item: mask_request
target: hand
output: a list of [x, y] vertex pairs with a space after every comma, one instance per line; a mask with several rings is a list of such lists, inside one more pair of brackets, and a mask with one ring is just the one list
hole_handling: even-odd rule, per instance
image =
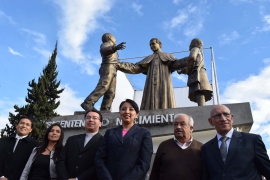
[[188, 74], [188, 68], [184, 67], [186, 68], [183, 68], [179, 70], [177, 70], [177, 73], [180, 74]]
[[5, 177], [0, 177], [0, 180], [9, 180]]
[[121, 42], [121, 43], [115, 46], [116, 51], [117, 50], [121, 50], [125, 49], [126, 45], [125, 47], [126, 42]]

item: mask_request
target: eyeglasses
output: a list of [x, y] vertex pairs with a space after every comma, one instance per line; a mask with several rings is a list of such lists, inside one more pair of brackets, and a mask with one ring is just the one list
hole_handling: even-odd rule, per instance
[[87, 116], [86, 115], [85, 120], [89, 120], [93, 119], [94, 120], [99, 120], [99, 117], [95, 116], [90, 117], [92, 116]]
[[224, 113], [218, 113], [212, 116], [211, 118], [218, 119], [220, 119], [222, 115], [227, 118], [230, 117], [231, 114], [226, 112], [222, 112]]

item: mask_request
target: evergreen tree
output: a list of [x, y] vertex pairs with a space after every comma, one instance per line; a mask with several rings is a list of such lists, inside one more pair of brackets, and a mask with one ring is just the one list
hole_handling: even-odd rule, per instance
[[10, 128], [7, 124], [5, 130], [9, 136], [16, 131], [16, 126], [18, 119], [21, 115], [25, 115], [30, 117], [34, 122], [34, 127], [31, 136], [37, 140], [41, 141], [45, 132], [47, 126], [46, 122], [48, 121], [50, 117], [56, 116], [60, 115], [56, 111], [57, 107], [60, 105], [60, 101], [56, 101], [60, 97], [59, 94], [63, 92], [64, 89], [58, 89], [60, 85], [60, 81], [57, 81], [57, 76], [58, 74], [56, 62], [57, 50], [57, 43], [56, 43], [54, 51], [51, 56], [48, 63], [43, 70], [41, 75], [38, 79], [37, 84], [34, 79], [28, 83], [30, 88], [27, 88], [28, 93], [25, 99], [27, 103], [26, 105], [22, 107], [14, 106], [16, 115], [9, 113], [9, 121], [11, 125]]

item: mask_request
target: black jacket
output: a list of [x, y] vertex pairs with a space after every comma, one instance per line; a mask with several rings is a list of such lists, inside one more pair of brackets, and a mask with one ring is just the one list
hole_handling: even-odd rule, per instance
[[28, 136], [24, 138], [19, 141], [14, 152], [13, 151], [14, 146], [16, 141], [15, 135], [11, 135], [13, 136], [2, 138], [0, 140], [0, 177], [3, 176], [7, 177], [10, 180], [18, 180], [20, 177], [30, 155], [34, 147], [40, 146], [39, 145], [39, 143], [35, 140]]

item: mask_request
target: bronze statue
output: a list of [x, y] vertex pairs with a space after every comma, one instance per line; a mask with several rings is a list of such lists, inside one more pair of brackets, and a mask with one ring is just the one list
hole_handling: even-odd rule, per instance
[[175, 108], [176, 106], [173, 87], [172, 82], [171, 73], [175, 70], [186, 67], [188, 62], [188, 58], [178, 59], [171, 54], [162, 52], [161, 47], [162, 49], [162, 44], [160, 40], [156, 38], [152, 38], [150, 41], [150, 48], [154, 53], [140, 61], [135, 64], [132, 63], [122, 62], [118, 64], [120, 70], [126, 73], [136, 74], [139, 73], [143, 73], [147, 75], [143, 93], [143, 95], [140, 110], [151, 110], [160, 109]]
[[211, 100], [212, 96], [212, 88], [208, 80], [207, 74], [206, 73], [206, 69], [204, 65], [204, 56], [202, 51], [203, 47], [203, 43], [200, 39], [196, 38], [191, 41], [189, 48], [190, 51], [189, 60], [187, 67], [179, 71], [176, 71], [180, 74], [188, 74], [188, 80], [187, 84], [189, 88], [189, 96], [188, 96], [191, 101], [195, 102], [200, 106], [204, 106], [206, 101], [207, 101]]
[[100, 47], [100, 53], [102, 57], [102, 61], [101, 66], [99, 70], [100, 78], [98, 83], [96, 87], [84, 101], [81, 105], [82, 108], [86, 111], [88, 111], [94, 108], [94, 104], [98, 101], [100, 97], [104, 95], [101, 106], [100, 111], [110, 111], [111, 107], [111, 105], [115, 96], [116, 83], [117, 65], [118, 61], [119, 63], [117, 50], [121, 50], [125, 49], [125, 42], [119, 43], [121, 44], [116, 45], [116, 41], [115, 37], [111, 34], [109, 33], [105, 33], [102, 37], [102, 42], [103, 42]]

